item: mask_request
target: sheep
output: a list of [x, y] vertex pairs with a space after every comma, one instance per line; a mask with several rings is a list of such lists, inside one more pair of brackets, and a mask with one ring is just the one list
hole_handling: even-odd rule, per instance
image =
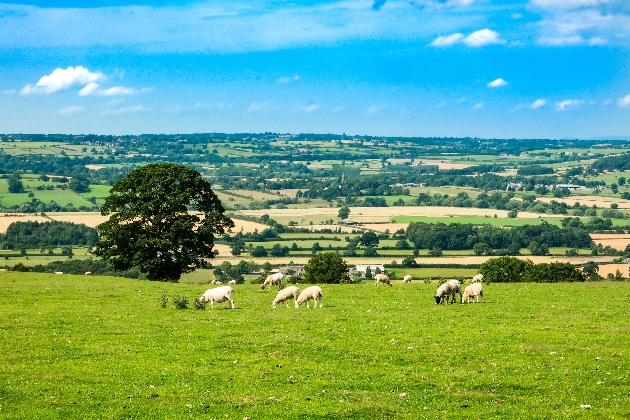
[[276, 308], [279, 303], [285, 302], [287, 307], [289, 306], [287, 301], [290, 299], [294, 299], [295, 307], [298, 308], [297, 301], [298, 297], [300, 293], [300, 289], [295, 286], [290, 286], [286, 288], [279, 291], [277, 295], [272, 304], [272, 308]]
[[479, 303], [480, 297], [483, 302], [483, 287], [482, 283], [478, 282], [470, 285], [465, 288], [461, 299], [461, 303], [469, 302], [471, 297], [475, 297], [475, 303]]
[[84, 275], [88, 276], [92, 275], [92, 272], [90, 271], [86, 271]]
[[446, 299], [446, 304], [448, 304], [448, 296], [450, 295], [452, 298], [451, 303], [455, 303], [455, 296], [458, 292], [461, 297], [461, 283], [457, 280], [449, 280], [438, 287], [435, 298], [436, 304], [442, 304]]
[[280, 284], [281, 280], [284, 278], [284, 274], [280, 273], [274, 273], [276, 274], [268, 275], [266, 279], [263, 283], [261, 287], [262, 290], [264, 290], [266, 286], [270, 286], [276, 284]]
[[410, 283], [412, 280], [412, 276], [410, 275], [405, 275], [403, 279], [403, 284], [408, 283]]
[[390, 285], [388, 286], [392, 286], [392, 284], [388, 276], [384, 274], [380, 273], [375, 275], [375, 286], [378, 286], [381, 282]]
[[230, 303], [233, 310], [234, 308], [234, 302], [231, 298], [231, 294], [235, 291], [229, 286], [223, 286], [211, 289], [208, 289], [199, 299], [199, 301], [204, 302], [211, 302], [211, 308], [214, 309], [213, 305], [215, 301], [219, 303], [223, 302], [227, 299]]
[[299, 296], [295, 302], [295, 307], [298, 308], [302, 303], [306, 302], [307, 308], [310, 308], [309, 304], [309, 300], [312, 299], [314, 300], [314, 309], [317, 305], [317, 301], [319, 298], [320, 308], [322, 307], [322, 296], [323, 296], [321, 287], [315, 286], [310, 286], [302, 291]]
[[474, 283], [481, 283], [483, 278], [483, 274], [478, 274], [474, 276], [470, 282], [471, 284]]
[[218, 280], [213, 280], [209, 283], [213, 285], [218, 284], [222, 284], [222, 282]]
[[64, 273], [61, 271], [56, 271], [55, 274], [60, 275]]
[[227, 281], [229, 282], [226, 284], [231, 285], [232, 285], [236, 284], [236, 280], [232, 279], [234, 280]]

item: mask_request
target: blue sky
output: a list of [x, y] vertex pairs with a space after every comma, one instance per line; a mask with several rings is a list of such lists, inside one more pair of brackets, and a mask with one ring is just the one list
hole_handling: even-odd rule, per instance
[[401, 136], [468, 136], [514, 138], [630, 138], [630, 0], [459, 0], [183, 1], [151, 0], [49, 1], [14, 1], [0, 4], [0, 133], [87, 133], [110, 134], [222, 132], [338, 133]]

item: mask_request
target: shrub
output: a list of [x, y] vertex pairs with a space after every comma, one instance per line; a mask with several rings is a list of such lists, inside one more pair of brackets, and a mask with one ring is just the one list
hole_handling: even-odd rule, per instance
[[206, 305], [206, 301], [199, 298], [196, 298], [194, 302], [194, 308], [198, 310], [205, 310]]
[[9, 271], [22, 272], [31, 272], [33, 271], [32, 267], [24, 265], [23, 263], [18, 263], [13, 266], [13, 267], [9, 269]]
[[188, 304], [189, 304], [187, 296], [181, 296], [181, 298], [178, 294], [177, 296], [173, 297], [173, 302], [176, 309], [188, 309]]
[[167, 305], [169, 300], [168, 296], [166, 291], [165, 290], [159, 298], [158, 296], [158, 301], [159, 301], [162, 308], [166, 308]]

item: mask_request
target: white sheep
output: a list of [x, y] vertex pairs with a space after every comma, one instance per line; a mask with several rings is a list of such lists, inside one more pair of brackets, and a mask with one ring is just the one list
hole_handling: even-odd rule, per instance
[[280, 273], [274, 273], [276, 274], [268, 275], [266, 279], [261, 286], [262, 290], [264, 290], [266, 286], [270, 286], [276, 284], [280, 284], [281, 280], [284, 278], [284, 274]]
[[403, 279], [403, 284], [407, 283], [411, 283], [412, 279], [412, 276], [410, 275], [405, 275]]
[[481, 283], [483, 278], [483, 274], [478, 274], [474, 276], [470, 282], [471, 284], [474, 283]]
[[58, 271], [54, 273], [58, 275], [60, 275], [64, 273], [62, 271]]
[[92, 272], [90, 271], [88, 271], [83, 274], [87, 276], [92, 275]]
[[296, 308], [303, 303], [306, 302], [308, 309], [309, 307], [309, 300], [312, 299], [314, 300], [314, 309], [317, 305], [317, 301], [319, 298], [320, 308], [322, 307], [322, 296], [323, 296], [321, 287], [315, 286], [310, 286], [302, 291], [299, 296], [295, 302]]
[[227, 281], [229, 282], [226, 284], [231, 285], [232, 285], [236, 284], [236, 280], [232, 279], [234, 280]]
[[382, 273], [380, 273], [375, 275], [375, 286], [378, 286], [380, 282], [381, 283], [384, 283], [390, 285], [388, 286], [392, 286], [392, 284], [388, 276]]
[[482, 283], [478, 282], [470, 285], [465, 288], [462, 296], [461, 303], [469, 302], [471, 297], [475, 297], [475, 303], [479, 303], [480, 297], [483, 302], [483, 287]]
[[442, 284], [437, 290], [435, 298], [437, 304], [442, 304], [445, 300], [448, 305], [448, 297], [451, 296], [452, 298], [451, 303], [455, 303], [455, 296], [458, 292], [461, 297], [461, 283], [457, 280], [450, 280]]
[[218, 280], [213, 280], [209, 283], [213, 285], [218, 284], [222, 284], [222, 282]]
[[230, 302], [232, 310], [234, 307], [234, 302], [231, 298], [231, 294], [235, 291], [229, 286], [221, 286], [213, 289], [209, 289], [198, 299], [202, 302], [211, 302], [211, 308], [213, 309], [214, 302], [222, 303], [226, 300]]
[[287, 300], [294, 299], [295, 307], [298, 308], [297, 300], [300, 293], [300, 289], [295, 286], [290, 286], [286, 288], [279, 291], [277, 295], [272, 304], [272, 308], [276, 308], [279, 303], [285, 302], [287, 307], [289, 306]]

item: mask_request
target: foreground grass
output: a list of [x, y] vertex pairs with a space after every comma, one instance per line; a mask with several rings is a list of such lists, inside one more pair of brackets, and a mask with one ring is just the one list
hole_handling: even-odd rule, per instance
[[[219, 304], [214, 311], [178, 310], [159, 306], [158, 297], [163, 293], [196, 297], [208, 286], [189, 284], [167, 284], [114, 278], [3, 272], [0, 278], [0, 418], [54, 419], [59, 418], [228, 418], [232, 419], [373, 418], [560, 418], [627, 418], [630, 414], [630, 380], [628, 373], [630, 338], [630, 283], [540, 284], [487, 285], [484, 304], [435, 306], [432, 297], [437, 285], [417, 282], [391, 287], [324, 285], [324, 309], [270, 309], [275, 290], [264, 292], [256, 285], [235, 286], [236, 311]], [[580, 410], [580, 404], [591, 404], [592, 410]]]

